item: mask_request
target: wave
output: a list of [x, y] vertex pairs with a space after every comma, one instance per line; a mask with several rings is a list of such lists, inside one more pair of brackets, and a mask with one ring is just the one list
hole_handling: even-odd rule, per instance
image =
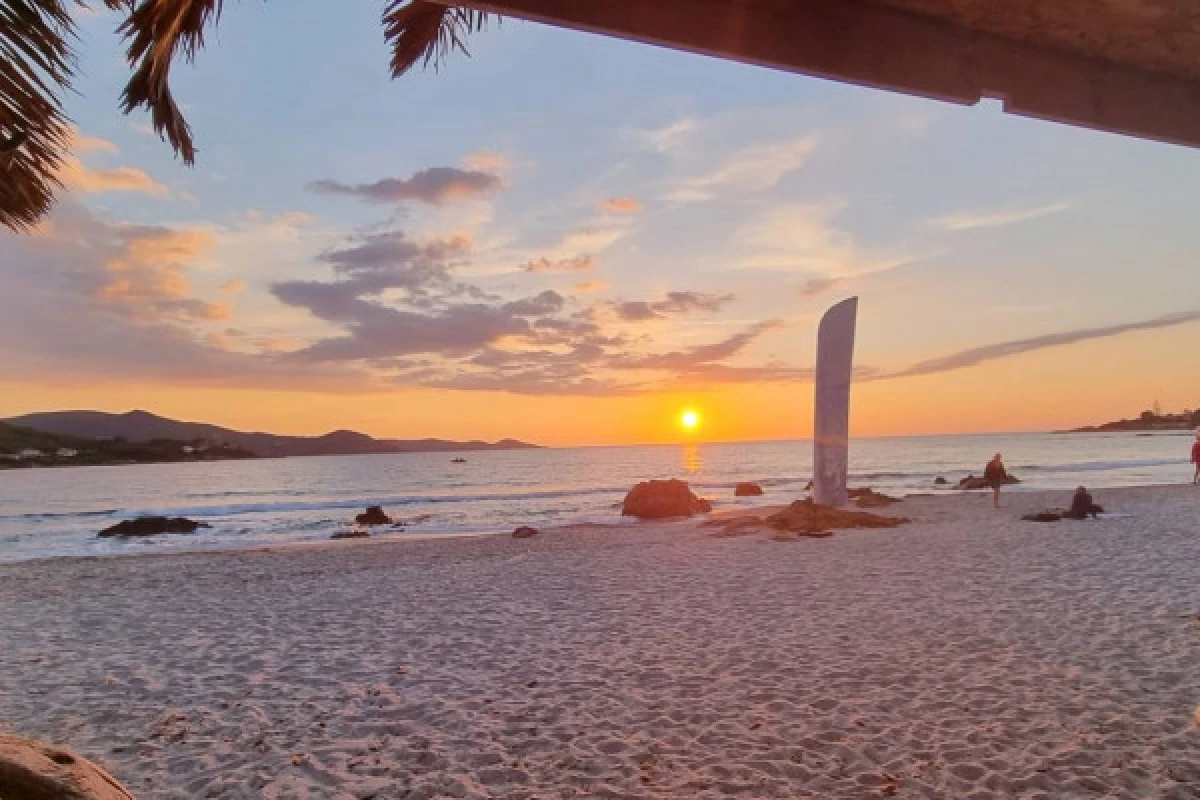
[[390, 507], [432, 504], [504, 501], [542, 500], [611, 494], [624, 494], [628, 486], [534, 491], [522, 493], [489, 493], [438, 495], [358, 496], [353, 499], [330, 499], [296, 502], [270, 502], [136, 509], [127, 509], [116, 512], [117, 518], [131, 518], [139, 516], [165, 516], [216, 517], [263, 513], [279, 513], [361, 508], [370, 505]]
[[1014, 471], [1020, 471], [1054, 473], [1132, 469], [1166, 466], [1178, 466], [1188, 463], [1184, 458], [1173, 458], [1171, 459], [1114, 460], [1102, 461], [1090, 461], [1051, 465], [1025, 465], [1014, 467]]

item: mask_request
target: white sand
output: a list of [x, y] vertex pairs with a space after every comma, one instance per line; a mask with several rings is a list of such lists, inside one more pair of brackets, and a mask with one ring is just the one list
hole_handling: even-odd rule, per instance
[[718, 540], [696, 523], [550, 532], [528, 542], [496, 537], [257, 552], [48, 561], [0, 566], [0, 728], [65, 743], [104, 765], [142, 798], [561, 798], [803, 798], [1200, 798], [1200, 489], [1178, 488], [1098, 491], [1096, 500], [1130, 517], [1084, 522], [1024, 523], [1017, 516], [1068, 497], [1010, 493], [997, 513], [982, 495], [912, 499], [892, 509], [917, 521], [897, 530], [846, 532], [829, 539], [774, 542], [761, 535]]

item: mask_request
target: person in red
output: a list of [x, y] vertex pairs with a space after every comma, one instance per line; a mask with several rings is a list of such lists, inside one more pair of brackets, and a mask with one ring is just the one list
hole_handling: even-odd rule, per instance
[[1195, 484], [1200, 485], [1200, 429], [1196, 430], [1196, 439], [1193, 445], [1191, 453], [1191, 459], [1195, 467], [1195, 472], [1193, 482]]

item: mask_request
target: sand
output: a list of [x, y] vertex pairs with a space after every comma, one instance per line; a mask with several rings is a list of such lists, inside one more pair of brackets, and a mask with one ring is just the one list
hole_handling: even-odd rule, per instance
[[142, 798], [871, 798], [1198, 798], [1200, 788], [1200, 489], [1176, 487], [1095, 492], [1098, 503], [1129, 516], [1083, 522], [1023, 523], [1018, 516], [1067, 499], [1064, 494], [1008, 493], [999, 512], [980, 494], [909, 499], [890, 510], [915, 520], [905, 527], [781, 543], [761, 534], [719, 539], [698, 523], [550, 531], [530, 540], [489, 537], [247, 552], [46, 561], [0, 566], [0, 729], [55, 740], [102, 764]]

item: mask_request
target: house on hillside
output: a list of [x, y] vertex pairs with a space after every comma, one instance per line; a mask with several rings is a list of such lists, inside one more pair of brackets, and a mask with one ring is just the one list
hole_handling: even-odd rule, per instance
[[30, 448], [20, 450], [17, 455], [19, 459], [34, 459], [43, 457], [42, 451]]
[[79, 451], [75, 449], [63, 447], [65, 448], [59, 448], [56, 452], [56, 456], [63, 458], [73, 458], [77, 456]]

